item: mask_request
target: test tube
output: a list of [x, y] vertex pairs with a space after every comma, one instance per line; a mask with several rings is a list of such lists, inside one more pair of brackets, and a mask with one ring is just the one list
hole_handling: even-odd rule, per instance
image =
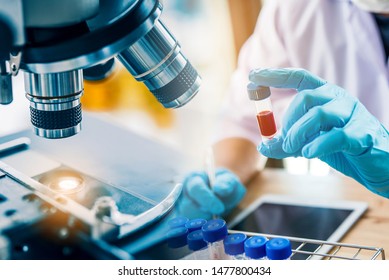
[[266, 244], [268, 240], [266, 237], [262, 236], [253, 236], [246, 240], [244, 244], [244, 247], [246, 259], [259, 260], [265, 260], [266, 258]]
[[206, 242], [208, 242], [208, 248], [210, 256], [210, 259], [216, 260], [220, 260], [229, 259], [227, 255], [226, 255], [224, 251], [223, 240], [228, 234], [227, 226], [225, 221], [221, 219], [215, 219], [209, 221], [202, 226], [203, 237]]
[[271, 260], [289, 260], [292, 254], [291, 245], [289, 240], [285, 238], [276, 238], [269, 240], [266, 244], [266, 254], [268, 259]]
[[170, 220], [169, 219], [168, 225], [170, 229], [176, 228], [179, 227], [185, 227], [185, 224], [190, 220], [186, 217], [181, 216], [174, 218]]
[[269, 87], [259, 86], [253, 83], [249, 83], [247, 86], [247, 90], [249, 97], [249, 99], [254, 101], [256, 109], [257, 115], [257, 119], [260, 131], [262, 137], [264, 142], [266, 142], [274, 137], [277, 133], [277, 129], [275, 121], [270, 98], [271, 92]]
[[176, 228], [170, 229], [166, 235], [167, 245], [168, 243], [169, 248], [177, 249], [178, 248], [184, 247], [187, 245], [187, 241], [188, 229], [184, 227], [178, 227]]
[[200, 230], [196, 230], [189, 233], [187, 237], [187, 240], [188, 248], [193, 251], [193, 259], [198, 260], [208, 260], [209, 258], [209, 254], [208, 250], [207, 243], [203, 238], [203, 233], [201, 229]]
[[232, 234], [227, 236], [224, 240], [224, 249], [226, 254], [233, 260], [244, 260], [246, 259], [244, 247], [244, 244], [247, 238], [246, 234], [240, 233], [235, 233], [237, 234]]
[[186, 222], [185, 226], [189, 231], [190, 232], [198, 230], [201, 230], [202, 226], [207, 222], [207, 220], [199, 218], [197, 219], [193, 219]]

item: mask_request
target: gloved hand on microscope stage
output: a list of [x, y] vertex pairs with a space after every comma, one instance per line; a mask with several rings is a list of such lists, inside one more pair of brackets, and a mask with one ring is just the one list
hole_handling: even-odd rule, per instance
[[306, 158], [318, 158], [337, 170], [353, 178], [365, 186], [371, 191], [385, 197], [389, 197], [389, 134], [387, 130], [356, 98], [348, 94], [344, 89], [325, 81], [305, 70], [299, 69], [260, 69], [251, 71], [249, 80], [257, 85], [281, 88], [291, 88], [296, 89], [298, 93], [290, 105], [284, 117], [282, 133], [267, 143], [258, 145], [259, 152], [268, 157], [281, 159], [292, 156], [302, 156]]
[[220, 168], [216, 170], [216, 177], [215, 182], [212, 188], [210, 188], [207, 174], [203, 171], [190, 173], [185, 179], [183, 183], [183, 192], [178, 203], [178, 209], [179, 215], [187, 217], [190, 219], [199, 218], [210, 219], [213, 215], [222, 216], [228, 214], [241, 200], [247, 191], [237, 176], [228, 170]]

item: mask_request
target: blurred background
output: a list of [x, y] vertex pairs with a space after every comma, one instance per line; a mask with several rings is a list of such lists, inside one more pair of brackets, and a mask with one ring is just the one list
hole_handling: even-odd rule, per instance
[[[164, 11], [161, 17], [180, 43], [185, 54], [202, 76], [202, 87], [195, 99], [182, 108], [173, 110], [163, 108], [143, 84], [137, 82], [118, 62], [112, 76], [102, 81], [96, 82], [85, 81], [85, 89], [82, 101], [84, 112], [90, 112], [111, 120], [148, 138], [152, 138], [177, 149], [188, 155], [201, 167], [205, 150], [210, 145], [217, 125], [217, 117], [232, 73], [236, 65], [238, 52], [245, 41], [252, 33], [263, 2], [259, 0], [215, 0], [211, 1], [201, 0], [163, 0]], [[0, 105], [0, 137], [30, 127], [28, 102], [24, 95], [23, 76], [19, 75], [14, 81], [14, 101], [11, 105], [5, 106]], [[295, 159], [288, 159], [274, 165], [286, 168], [290, 173], [301, 174], [326, 175], [329, 171], [328, 167], [317, 160]]]

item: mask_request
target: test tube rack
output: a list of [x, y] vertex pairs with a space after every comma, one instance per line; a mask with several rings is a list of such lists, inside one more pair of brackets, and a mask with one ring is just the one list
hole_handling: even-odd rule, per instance
[[[298, 245], [296, 249], [292, 249], [292, 254], [291, 258], [296, 255], [303, 255], [305, 260], [316, 260], [320, 259], [327, 260], [385, 260], [385, 253], [383, 248], [372, 247], [368, 246], [363, 246], [352, 244], [333, 242], [311, 239], [300, 238], [267, 234], [258, 233], [241, 231], [229, 230], [229, 234], [238, 233], [243, 233], [247, 235], [247, 237], [256, 236], [264, 236], [270, 239], [278, 237], [287, 238], [292, 242], [296, 242]], [[308, 245], [314, 245], [319, 246], [313, 252], [305, 249]]]

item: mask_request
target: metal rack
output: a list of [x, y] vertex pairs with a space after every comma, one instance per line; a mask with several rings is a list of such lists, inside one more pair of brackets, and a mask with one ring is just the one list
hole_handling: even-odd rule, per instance
[[[329, 260], [385, 260], [385, 253], [383, 248], [379, 248], [367, 246], [361, 246], [359, 245], [342, 243], [300, 238], [267, 234], [249, 232], [229, 230], [229, 233], [245, 233], [248, 237], [255, 236], [264, 236], [270, 239], [278, 237], [286, 238], [293, 242], [297, 243], [297, 247], [293, 249], [291, 258], [302, 257], [307, 260], [316, 260], [320, 259]], [[312, 251], [305, 249], [313, 244], [316, 248]]]

